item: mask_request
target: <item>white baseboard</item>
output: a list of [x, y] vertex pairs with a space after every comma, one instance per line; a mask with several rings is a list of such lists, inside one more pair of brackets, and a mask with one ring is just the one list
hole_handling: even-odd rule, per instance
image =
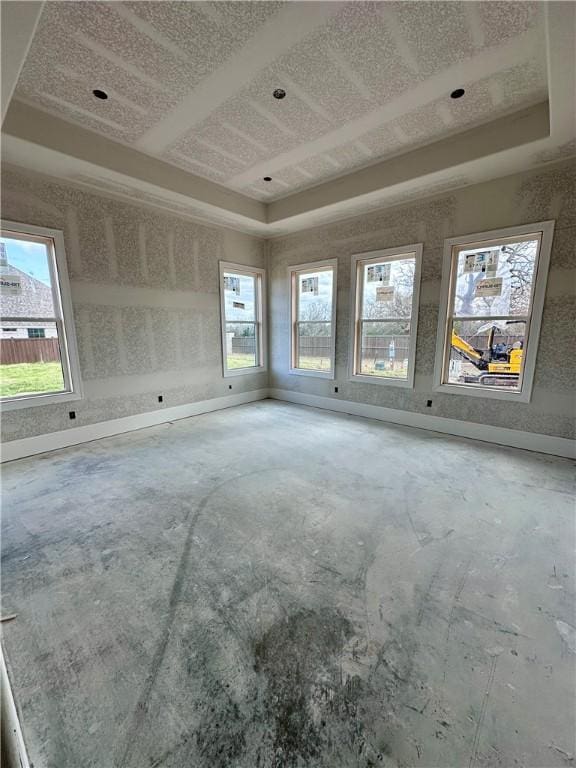
[[576, 441], [563, 438], [486, 425], [326, 397], [278, 389], [260, 389], [163, 409], [23, 439], [6, 442], [1, 447], [0, 461], [5, 462], [139, 429], [260, 400], [270, 398], [422, 429], [568, 458], [576, 458]]
[[68, 429], [32, 437], [5, 442], [1, 447], [0, 462], [5, 462], [78, 444], [198, 415], [268, 398], [268, 389], [259, 389], [242, 393], [176, 406], [116, 419]]
[[2, 755], [6, 754], [7, 768], [31, 768], [25, 746], [19, 719], [5, 662], [3, 651], [0, 646], [0, 699], [2, 715], [0, 727], [2, 743]]
[[326, 397], [285, 390], [272, 389], [268, 391], [270, 398], [349, 414], [442, 433], [568, 458], [576, 458], [576, 441], [569, 439], [469, 422], [448, 418], [400, 410]]

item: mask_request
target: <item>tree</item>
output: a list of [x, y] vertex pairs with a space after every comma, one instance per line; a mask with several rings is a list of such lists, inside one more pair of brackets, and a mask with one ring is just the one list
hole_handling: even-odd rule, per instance
[[331, 309], [327, 303], [319, 300], [300, 305], [300, 320], [305, 323], [299, 327], [299, 336], [331, 336]]

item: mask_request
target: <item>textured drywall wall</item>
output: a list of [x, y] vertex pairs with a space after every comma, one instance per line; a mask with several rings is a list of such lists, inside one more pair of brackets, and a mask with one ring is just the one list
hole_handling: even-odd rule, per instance
[[[263, 240], [222, 228], [206, 226], [86, 192], [48, 178], [3, 168], [2, 189], [2, 218], [64, 230], [64, 235], [85, 398], [79, 401], [7, 412], [2, 416], [2, 439], [7, 441], [173, 406], [266, 387], [267, 373], [251, 374], [226, 380], [222, 377], [218, 264], [221, 259], [262, 267], [266, 261]], [[77, 420], [70, 420], [68, 411], [76, 410]], [[163, 405], [158, 404], [157, 395], [164, 395]]]
[[[269, 301], [271, 357], [270, 387], [342, 399], [562, 437], [574, 437], [574, 386], [576, 382], [576, 368], [574, 352], [574, 329], [576, 325], [576, 163], [572, 161], [466, 188], [432, 199], [370, 214], [269, 241]], [[444, 238], [555, 218], [556, 224], [532, 401], [526, 404], [433, 392], [433, 378]], [[424, 248], [416, 360], [415, 388], [411, 390], [389, 386], [351, 382], [348, 378], [351, 298], [350, 294], [351, 254], [423, 241]], [[287, 269], [289, 265], [336, 257], [338, 261], [336, 381], [289, 374], [289, 291]], [[428, 398], [433, 400], [432, 409], [425, 407]], [[339, 394], [334, 394], [334, 384], [339, 386]]]

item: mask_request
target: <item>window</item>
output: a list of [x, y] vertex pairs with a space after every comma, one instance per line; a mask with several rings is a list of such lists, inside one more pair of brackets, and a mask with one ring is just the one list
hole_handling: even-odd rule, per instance
[[316, 263], [290, 267], [291, 305], [291, 318], [290, 373], [306, 375], [334, 379], [335, 362], [336, 279], [337, 273], [337, 262], [335, 259]]
[[220, 282], [223, 364], [223, 372], [225, 377], [266, 370], [265, 355], [266, 343], [263, 319], [265, 315], [264, 302], [264, 270], [224, 262], [220, 262]]
[[528, 402], [530, 398], [553, 232], [554, 221], [535, 224], [446, 240], [435, 378], [436, 389], [448, 392]]
[[353, 317], [353, 351], [351, 365], [351, 380], [407, 387], [413, 386], [422, 248], [422, 243], [398, 248], [359, 254], [352, 258], [352, 283], [355, 311]]
[[0, 401], [4, 410], [81, 398], [81, 385], [62, 231], [2, 221], [0, 243], [0, 321], [3, 325], [3, 331], [11, 334], [0, 341]]

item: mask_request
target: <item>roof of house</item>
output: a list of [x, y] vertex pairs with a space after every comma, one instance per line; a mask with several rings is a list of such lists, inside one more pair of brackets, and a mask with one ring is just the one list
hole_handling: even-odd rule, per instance
[[22, 291], [19, 295], [0, 295], [0, 308], [2, 317], [45, 317], [54, 317], [54, 308], [51, 288], [42, 282], [12, 265], [8, 264], [2, 268], [2, 274], [7, 275], [16, 275], [21, 279]]

